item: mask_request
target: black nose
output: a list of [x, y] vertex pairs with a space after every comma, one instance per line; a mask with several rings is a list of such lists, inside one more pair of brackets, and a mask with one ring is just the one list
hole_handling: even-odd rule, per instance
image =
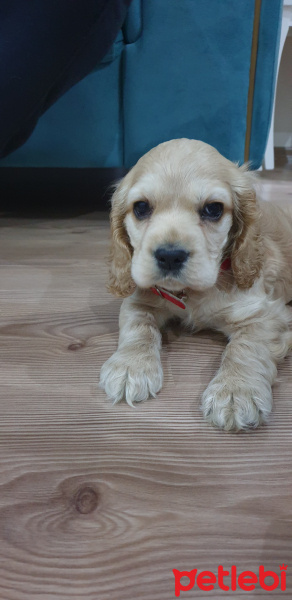
[[166, 245], [158, 248], [154, 253], [155, 258], [160, 269], [166, 273], [169, 272], [178, 273], [187, 259], [189, 255], [189, 253], [182, 249], [176, 248], [170, 245]]

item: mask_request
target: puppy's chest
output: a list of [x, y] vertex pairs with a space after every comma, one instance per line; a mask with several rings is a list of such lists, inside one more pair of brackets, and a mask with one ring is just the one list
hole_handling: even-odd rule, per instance
[[173, 306], [171, 312], [181, 319], [186, 326], [196, 330], [207, 328], [219, 329], [224, 325], [225, 321], [226, 304], [229, 304], [226, 301], [226, 294], [217, 289], [213, 289], [211, 295], [210, 293], [202, 294], [191, 294], [186, 296], [185, 301], [186, 309], [181, 309]]
[[215, 328], [219, 328], [222, 324], [222, 320], [221, 315], [218, 314], [218, 306], [216, 312], [212, 302], [207, 299], [199, 303], [193, 303], [187, 308], [183, 318], [184, 323], [198, 330], [207, 327]]
[[234, 278], [231, 272], [222, 272], [219, 276], [216, 285], [210, 289], [204, 292], [195, 292], [186, 290], [186, 296], [184, 300], [186, 308], [182, 310], [175, 307], [174, 313], [180, 317], [185, 324], [195, 329], [201, 329], [207, 327], [218, 329], [222, 328], [228, 318], [228, 314], [230, 306], [230, 302], [235, 299], [233, 298], [234, 290]]

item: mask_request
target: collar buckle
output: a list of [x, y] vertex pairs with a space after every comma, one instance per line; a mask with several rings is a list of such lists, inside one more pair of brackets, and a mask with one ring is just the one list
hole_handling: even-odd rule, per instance
[[183, 290], [177, 295], [175, 295], [168, 291], [155, 285], [155, 286], [150, 288], [151, 291], [160, 297], [169, 301], [179, 307], [183, 309], [186, 309], [185, 301], [187, 298], [184, 290]]

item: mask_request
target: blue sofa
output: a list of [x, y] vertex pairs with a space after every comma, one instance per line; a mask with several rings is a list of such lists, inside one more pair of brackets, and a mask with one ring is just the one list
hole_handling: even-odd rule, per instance
[[282, 7], [282, 0], [187, 0], [133, 0], [123, 27], [110, 52], [91, 74], [71, 89], [41, 117], [32, 135], [23, 146], [0, 162], [2, 167], [131, 167], [141, 155], [158, 143], [173, 138], [186, 137], [200, 139], [215, 146], [223, 155], [234, 161], [250, 160], [255, 169], [262, 163], [271, 118]]

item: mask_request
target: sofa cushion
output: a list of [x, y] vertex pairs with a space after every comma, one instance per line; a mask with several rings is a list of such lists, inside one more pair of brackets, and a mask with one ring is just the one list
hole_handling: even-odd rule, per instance
[[[255, 6], [255, 0], [240, 2], [233, 0], [182, 0], [147, 0], [142, 3], [142, 33], [135, 42], [125, 46], [123, 99], [125, 131], [124, 142], [124, 161], [127, 167], [133, 165], [141, 155], [155, 145], [172, 138], [186, 137], [200, 139], [214, 146], [224, 155], [231, 160], [243, 162], [244, 158], [251, 57]], [[261, 25], [255, 94], [254, 113], [251, 147], [254, 166], [260, 166], [270, 119], [271, 98], [273, 94], [274, 74], [277, 57], [277, 40], [280, 23], [279, 13], [282, 0], [262, 0]], [[258, 127], [255, 120], [260, 109], [260, 121]]]

